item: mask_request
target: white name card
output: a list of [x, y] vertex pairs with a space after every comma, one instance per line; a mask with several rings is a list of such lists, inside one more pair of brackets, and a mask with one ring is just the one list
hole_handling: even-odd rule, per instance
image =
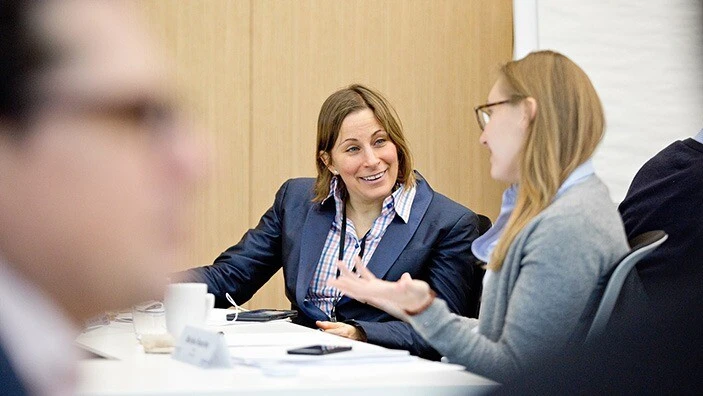
[[176, 344], [171, 358], [203, 368], [227, 368], [232, 367], [229, 351], [223, 334], [218, 333], [195, 327], [190, 326], [186, 326], [182, 332]]

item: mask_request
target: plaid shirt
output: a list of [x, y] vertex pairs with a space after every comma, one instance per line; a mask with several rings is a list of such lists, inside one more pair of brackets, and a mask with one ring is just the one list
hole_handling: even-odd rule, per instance
[[[325, 201], [331, 197], [335, 200], [336, 212], [335, 218], [328, 233], [325, 243], [306, 297], [311, 302], [329, 316], [341, 295], [337, 289], [326, 285], [327, 281], [337, 275], [337, 268], [336, 263], [338, 259], [344, 204], [339, 194], [337, 176], [330, 182], [330, 193]], [[415, 186], [406, 191], [401, 184], [392, 194], [384, 199], [381, 213], [374, 221], [369, 231], [366, 235], [362, 262], [365, 267], [373, 255], [387, 228], [397, 214], [406, 224], [408, 222], [412, 205], [416, 191]], [[352, 270], [354, 258], [359, 255], [361, 246], [353, 222], [347, 218], [347, 230], [345, 238], [343, 257], [348, 268]]]

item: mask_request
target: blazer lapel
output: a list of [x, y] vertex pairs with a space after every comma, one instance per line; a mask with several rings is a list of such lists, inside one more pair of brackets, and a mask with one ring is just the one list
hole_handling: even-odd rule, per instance
[[[418, 174], [416, 195], [413, 202], [409, 220], [407, 224], [397, 215], [389, 225], [367, 266], [367, 267], [377, 278], [383, 278], [388, 271], [396, 261], [407, 245], [415, 233], [431, 202], [433, 193], [426, 181], [417, 173]], [[348, 301], [349, 297], [344, 296], [340, 301], [338, 305]]]
[[[301, 244], [300, 261], [298, 265], [298, 274], [296, 282], [296, 300], [297, 304], [301, 309], [312, 307], [314, 305], [304, 303], [305, 297], [313, 277], [328, 234], [335, 215], [333, 199], [331, 205], [331, 211], [329, 201], [324, 205], [314, 205], [308, 213], [307, 218], [301, 231]], [[321, 310], [320, 314], [324, 315]]]

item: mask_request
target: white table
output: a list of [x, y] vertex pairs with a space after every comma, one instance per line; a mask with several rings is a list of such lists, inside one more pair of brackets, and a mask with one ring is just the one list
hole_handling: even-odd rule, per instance
[[[170, 355], [145, 354], [136, 339], [131, 324], [114, 322], [109, 325], [82, 334], [77, 340], [78, 345], [104, 358], [84, 359], [79, 364], [80, 381], [78, 395], [178, 395], [281, 394], [309, 394], [316, 391], [339, 394], [387, 395], [391, 394], [414, 395], [464, 395], [468, 393], [483, 393], [498, 384], [483, 377], [466, 372], [459, 366], [434, 362], [412, 357], [393, 363], [368, 362], [364, 364], [302, 365], [293, 372], [281, 377], [260, 368], [238, 365], [228, 369], [203, 369], [171, 359]], [[238, 348], [261, 348], [262, 353], [268, 348], [289, 348], [313, 344], [352, 345], [355, 350], [372, 350], [380, 347], [345, 339], [283, 321], [223, 326], [207, 326], [211, 330], [224, 332], [233, 355], [239, 352]]]

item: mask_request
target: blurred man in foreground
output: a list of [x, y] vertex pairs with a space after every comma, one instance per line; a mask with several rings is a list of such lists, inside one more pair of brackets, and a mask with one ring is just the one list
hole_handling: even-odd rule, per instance
[[0, 389], [2, 394], [72, 394], [75, 383], [75, 352], [72, 346], [80, 322], [106, 309], [122, 307], [155, 294], [174, 257], [184, 228], [180, 214], [185, 193], [199, 176], [198, 153], [183, 129], [164, 78], [163, 61], [155, 57], [144, 32], [132, 25], [133, 13], [121, 2], [0, 0], [0, 302]]

